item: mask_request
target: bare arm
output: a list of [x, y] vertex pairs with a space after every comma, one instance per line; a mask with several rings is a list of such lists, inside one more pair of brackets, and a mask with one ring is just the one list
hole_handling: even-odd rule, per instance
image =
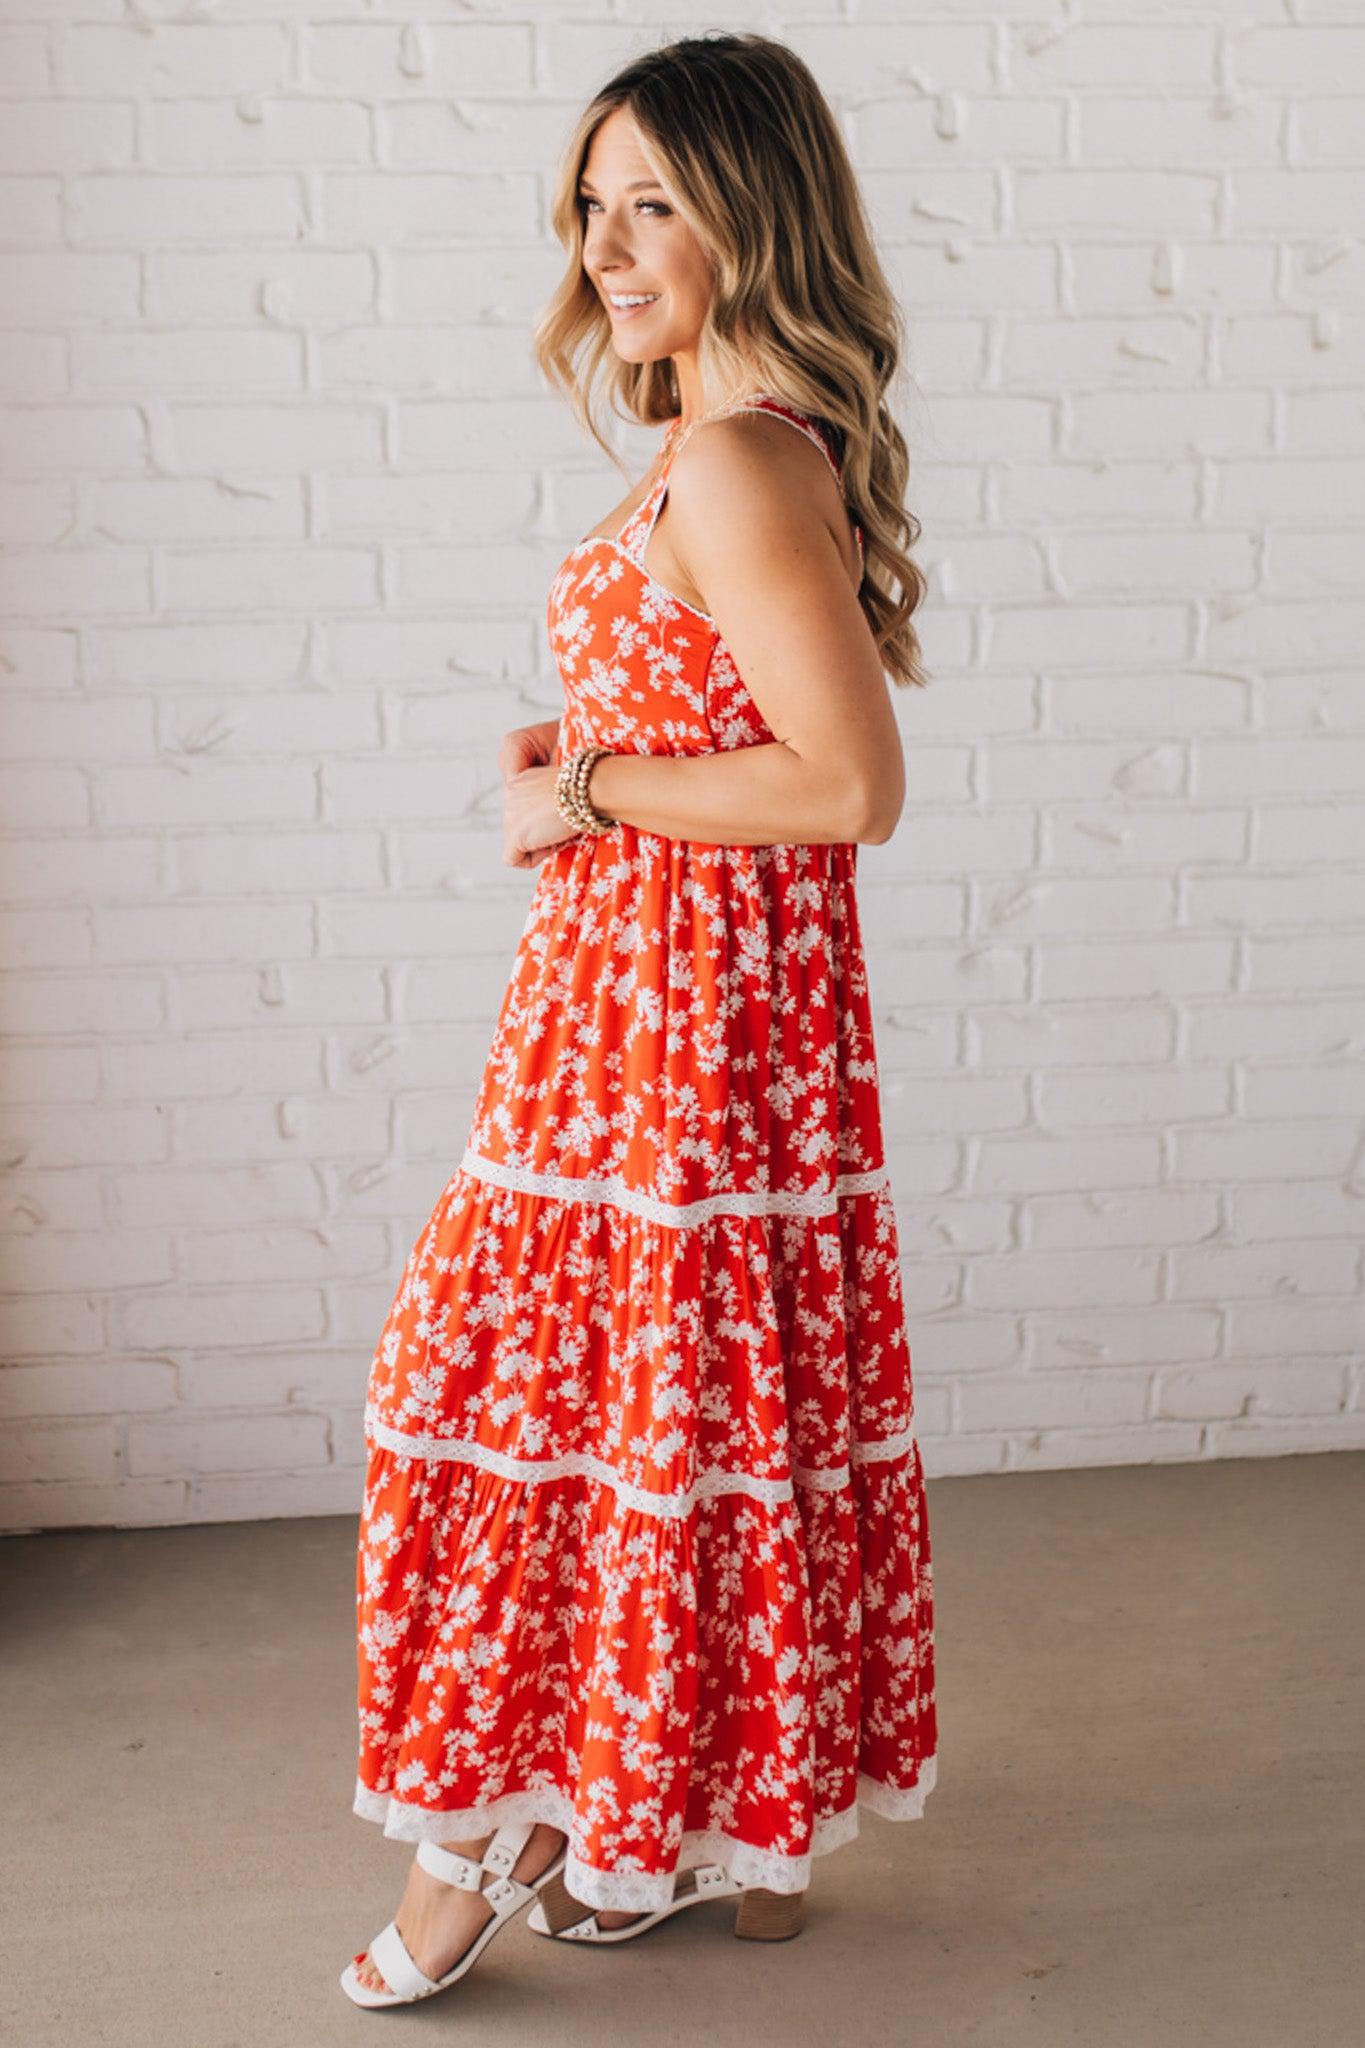
[[871, 830], [863, 806], [836, 775], [824, 775], [782, 742], [767, 742], [696, 756], [613, 755], [600, 760], [590, 772], [589, 797], [595, 808], [646, 831], [703, 842], [752, 845], [857, 841], [884, 836]]
[[899, 733], [877, 649], [814, 485], [823, 468], [818, 453], [783, 423], [743, 413], [700, 426], [675, 462], [670, 482], [670, 536], [775, 740], [700, 756], [617, 755], [599, 760], [590, 776], [589, 799], [606, 814], [647, 831], [716, 843], [763, 844], [885, 839], [891, 835], [904, 799], [904, 765]]

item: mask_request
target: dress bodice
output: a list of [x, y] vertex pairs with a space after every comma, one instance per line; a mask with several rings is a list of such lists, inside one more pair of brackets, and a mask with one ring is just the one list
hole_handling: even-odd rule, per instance
[[[644, 554], [667, 493], [670, 468], [696, 421], [679, 432], [673, 423], [659, 475], [646, 496], [613, 536], [591, 535], [572, 548], [552, 579], [547, 608], [547, 630], [564, 689], [565, 709], [560, 738], [560, 756], [592, 743], [624, 752], [691, 754], [758, 744], [774, 738], [711, 617], [667, 588], [644, 567]], [[771, 396], [760, 394], [727, 410], [765, 410], [787, 420], [821, 450], [842, 490], [842, 473], [824, 433], [810, 418]], [[855, 526], [861, 560], [863, 548], [862, 528]]]

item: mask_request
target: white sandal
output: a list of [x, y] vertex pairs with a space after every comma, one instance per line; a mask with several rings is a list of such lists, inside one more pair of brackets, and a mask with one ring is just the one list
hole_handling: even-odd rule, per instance
[[[360, 1981], [354, 1959], [340, 1975], [341, 1987], [355, 2004], [367, 2007], [391, 2006], [423, 1999], [453, 1984], [466, 1973], [495, 1933], [563, 1870], [567, 1855], [567, 1838], [550, 1864], [533, 1880], [523, 1882], [510, 1875], [536, 1823], [523, 1821], [499, 1828], [479, 1861], [423, 1840], [416, 1850], [416, 1861], [432, 1875], [457, 1888], [480, 1892], [492, 1909], [492, 1915], [444, 1976], [430, 1979], [414, 1961], [392, 1919], [370, 1944], [368, 1954], [389, 1988], [379, 1991]], [[484, 1887], [484, 1876], [491, 1871], [494, 1881]]]
[[599, 1944], [620, 1942], [638, 1936], [672, 1915], [705, 1899], [741, 1895], [733, 1932], [745, 1939], [786, 1939], [800, 1931], [804, 1918], [804, 1893], [778, 1894], [738, 1884], [720, 1865], [706, 1863], [677, 1872], [672, 1899], [660, 1909], [642, 1913], [620, 1927], [603, 1927], [596, 1911], [587, 1908], [569, 1892], [561, 1875], [548, 1882], [525, 1924], [534, 1931], [561, 1940]]

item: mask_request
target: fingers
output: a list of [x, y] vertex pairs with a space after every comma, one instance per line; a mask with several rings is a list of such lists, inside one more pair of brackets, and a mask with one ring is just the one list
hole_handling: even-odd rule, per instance
[[554, 718], [515, 729], [504, 736], [499, 751], [499, 764], [505, 780], [527, 767], [550, 764], [555, 755], [560, 720]]

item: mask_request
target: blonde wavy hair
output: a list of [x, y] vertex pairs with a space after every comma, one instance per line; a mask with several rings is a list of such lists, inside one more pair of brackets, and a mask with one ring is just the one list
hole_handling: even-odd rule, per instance
[[672, 360], [626, 363], [613, 351], [610, 320], [583, 267], [584, 211], [577, 192], [592, 135], [614, 109], [628, 106], [659, 182], [710, 256], [714, 286], [699, 349], [708, 408], [742, 390], [763, 391], [822, 423], [841, 457], [846, 499], [864, 534], [865, 574], [859, 597], [887, 674], [898, 684], [925, 685], [920, 643], [911, 621], [925, 594], [925, 578], [909, 554], [922, 526], [903, 504], [909, 469], [908, 448], [886, 402], [903, 355], [903, 319], [876, 253], [854, 172], [831, 110], [807, 65], [786, 45], [756, 33], [713, 32], [672, 42], [632, 58], [593, 95], [566, 143], [552, 199], [552, 224], [571, 262], [533, 330], [533, 352], [548, 382], [566, 395], [585, 430], [616, 460], [594, 417], [593, 394], [605, 386], [612, 412], [645, 425], [670, 421], [681, 409]]

